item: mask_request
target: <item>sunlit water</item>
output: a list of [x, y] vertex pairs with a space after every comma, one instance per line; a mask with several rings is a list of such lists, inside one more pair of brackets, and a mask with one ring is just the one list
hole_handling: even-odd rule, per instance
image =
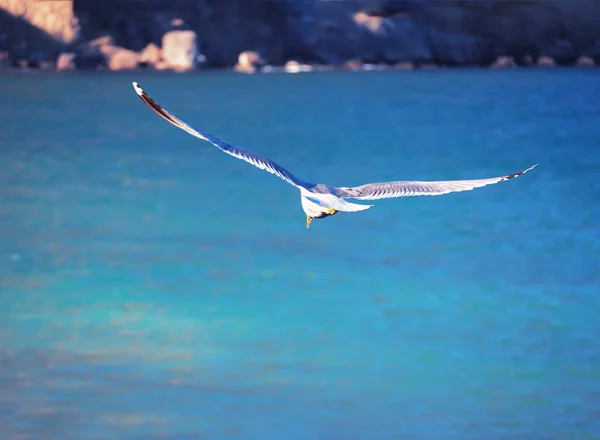
[[[0, 439], [135, 439], [436, 439], [600, 439], [600, 77], [596, 70], [325, 73], [299, 75], [151, 74], [3, 76], [0, 84]], [[272, 158], [305, 180], [347, 186], [385, 180], [439, 180], [498, 176], [541, 163], [532, 173], [505, 183], [459, 194], [380, 201], [369, 211], [314, 221], [307, 231], [297, 190], [273, 176], [226, 155], [164, 122], [143, 105], [130, 86], [135, 79], [162, 105], [192, 124]]]

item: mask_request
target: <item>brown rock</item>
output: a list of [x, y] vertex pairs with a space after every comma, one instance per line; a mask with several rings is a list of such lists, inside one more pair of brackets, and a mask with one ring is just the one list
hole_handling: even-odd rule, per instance
[[132, 70], [137, 68], [139, 60], [139, 56], [136, 52], [126, 49], [113, 47], [109, 56], [108, 65], [109, 69], [114, 71], [125, 70]]
[[108, 57], [113, 54], [116, 49], [116, 47], [111, 36], [104, 36], [95, 39], [89, 42], [88, 46], [92, 51], [96, 51]]
[[352, 70], [360, 70], [362, 67], [362, 63], [358, 60], [353, 59], [345, 62], [343, 66], [345, 69]]
[[411, 62], [402, 62], [395, 65], [395, 68], [399, 70], [403, 70], [407, 71], [412, 70], [415, 68], [414, 64]]
[[61, 53], [58, 58], [56, 64], [56, 69], [60, 71], [71, 70], [75, 69], [75, 62], [74, 64], [75, 57], [75, 53]]
[[[13, 0], [0, 0], [0, 10], [4, 10], [14, 17], [18, 17], [38, 29], [44, 32], [60, 43], [70, 43], [74, 41], [79, 34], [79, 23], [73, 11], [73, 0], [49, 1]], [[30, 43], [30, 39], [36, 35], [31, 33], [23, 38], [19, 43]]]
[[53, 61], [40, 61], [38, 64], [39, 69], [44, 71], [55, 70], [56, 65], [55, 64]]
[[353, 15], [353, 22], [360, 31], [356, 37], [358, 43], [359, 57], [362, 61], [371, 64], [386, 64], [395, 65], [406, 62], [418, 62], [431, 61], [433, 56], [430, 46], [430, 38], [420, 24], [416, 22], [408, 14], [399, 14], [387, 17], [371, 16], [364, 12], [360, 12]]
[[[115, 45], [111, 36], [104, 36], [95, 39], [86, 44], [82, 44], [77, 47], [75, 58], [71, 60], [77, 68], [92, 68], [99, 69], [105, 67], [113, 71], [126, 70], [131, 70], [137, 68], [140, 61], [140, 55], [134, 51]], [[68, 54], [65, 54], [64, 60], [65, 66], [68, 65]]]
[[91, 47], [99, 47], [109, 45], [114, 45], [114, 42], [112, 37], [108, 35], [106, 35], [94, 39], [90, 41], [89, 41], [88, 45]]
[[253, 51], [245, 51], [240, 53], [238, 57], [238, 62], [235, 67], [235, 70], [239, 72], [250, 73], [254, 73], [258, 68], [262, 67], [265, 63], [261, 56], [257, 52]]
[[537, 65], [543, 67], [552, 67], [556, 65], [556, 64], [553, 58], [545, 55], [543, 55], [539, 57], [537, 61]]
[[577, 66], [582, 67], [595, 67], [596, 65], [594, 59], [586, 55], [582, 55], [577, 59], [576, 64]]
[[517, 66], [513, 58], [509, 56], [499, 56], [494, 63], [489, 66], [492, 68], [513, 68]]
[[12, 60], [10, 56], [9, 52], [4, 51], [0, 51], [0, 69], [4, 69], [9, 68], [12, 66]]
[[89, 40], [89, 45], [92, 46], [96, 46], [110, 45], [114, 45], [114, 41], [112, 37], [108, 35], [103, 35], [105, 36], [98, 37], [90, 41]]
[[163, 60], [162, 60], [153, 66], [156, 70], [166, 70], [170, 69], [170, 66]]
[[353, 15], [354, 22], [367, 28], [372, 32], [376, 33], [382, 31], [383, 22], [384, 18], [376, 16], [370, 16], [362, 11]]
[[140, 54], [139, 62], [142, 63], [157, 67], [162, 60], [162, 56], [160, 48], [156, 45], [152, 43], [149, 43]]

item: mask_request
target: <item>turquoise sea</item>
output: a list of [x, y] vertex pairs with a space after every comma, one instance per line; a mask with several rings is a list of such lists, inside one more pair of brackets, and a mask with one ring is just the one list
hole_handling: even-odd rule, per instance
[[[180, 75], [155, 73], [3, 75], [0, 80], [0, 436], [4, 440], [196, 440], [200, 439], [319, 440], [559, 440], [600, 439], [600, 79], [599, 70], [534, 69], [509, 71], [452, 70], [243, 75], [219, 72]], [[541, 164], [529, 174], [501, 184], [452, 195], [382, 200], [368, 211], [315, 220], [307, 230], [297, 190], [273, 176], [237, 160], [171, 126], [149, 110], [134, 93], [130, 81], [137, 81], [157, 102], [193, 125], [272, 158], [305, 180], [344, 186], [387, 180], [438, 180], [493, 177]]]

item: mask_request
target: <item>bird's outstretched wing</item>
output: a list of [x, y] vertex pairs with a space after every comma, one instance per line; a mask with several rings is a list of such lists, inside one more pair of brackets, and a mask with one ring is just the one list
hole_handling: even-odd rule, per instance
[[335, 189], [335, 193], [338, 197], [365, 200], [413, 196], [426, 196], [441, 195], [449, 193], [470, 190], [488, 185], [497, 183], [512, 179], [521, 175], [535, 168], [539, 164], [536, 164], [526, 170], [499, 177], [485, 179], [469, 180], [439, 181], [398, 181], [366, 184], [358, 187], [343, 187]]
[[257, 167], [277, 176], [287, 182], [296, 187], [301, 188], [311, 184], [295, 177], [292, 173], [268, 158], [252, 152], [244, 148], [233, 145], [205, 132], [201, 131], [195, 129], [160, 106], [141, 88], [137, 82], [132, 82], [133, 86], [140, 99], [159, 115], [166, 120], [177, 127], [198, 138], [209, 142], [226, 153], [232, 156], [245, 161]]

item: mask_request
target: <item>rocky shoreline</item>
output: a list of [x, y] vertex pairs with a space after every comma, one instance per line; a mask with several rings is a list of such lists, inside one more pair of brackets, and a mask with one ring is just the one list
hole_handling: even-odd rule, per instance
[[283, 71], [293, 73], [327, 69], [371, 70], [392, 69], [408, 70], [441, 67], [470, 67], [491, 68], [571, 66], [592, 67], [600, 65], [600, 0], [573, 0], [569, 2], [485, 0], [474, 2], [417, 0], [188, 0], [184, 2], [161, 0], [81, 0], [75, 3], [71, 0], [0, 0], [0, 70], [87, 71], [116, 71], [140, 69], [186, 71], [224, 68], [246, 73]]

